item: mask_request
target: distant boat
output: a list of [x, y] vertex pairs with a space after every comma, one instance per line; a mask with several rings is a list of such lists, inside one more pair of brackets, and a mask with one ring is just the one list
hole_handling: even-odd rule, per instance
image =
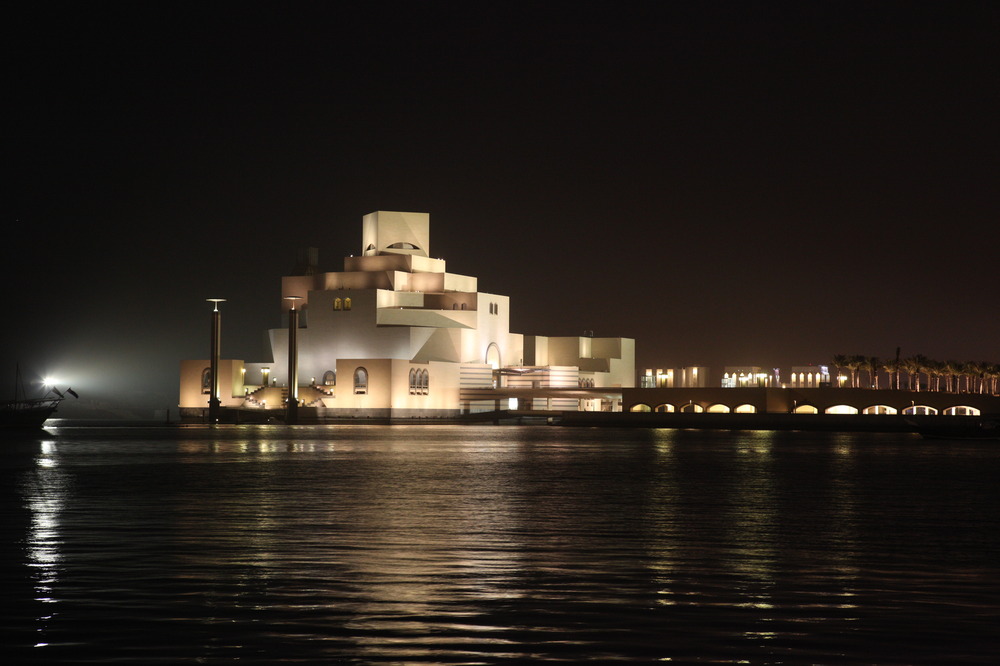
[[923, 437], [929, 439], [959, 439], [982, 440], [1000, 440], [1000, 420], [973, 418], [967, 421], [967, 417], [956, 417], [948, 416], [932, 422], [922, 422], [914, 424], [915, 430]]
[[[33, 398], [27, 398], [24, 391], [19, 367], [18, 365], [15, 387], [15, 400], [0, 402], [0, 428], [41, 428], [47, 419], [54, 413], [61, 402], [65, 399], [65, 395], [57, 389], [52, 386], [43, 397]], [[66, 392], [78, 398], [75, 391], [67, 388]]]

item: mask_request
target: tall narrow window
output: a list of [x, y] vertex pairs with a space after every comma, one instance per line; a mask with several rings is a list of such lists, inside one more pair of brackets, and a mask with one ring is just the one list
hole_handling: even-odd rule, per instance
[[210, 394], [212, 385], [212, 377], [211, 368], [204, 368], [202, 375], [202, 394]]
[[368, 375], [367, 370], [363, 367], [358, 367], [354, 373], [354, 392], [356, 395], [367, 394], [368, 390]]
[[334, 311], [335, 310], [342, 310], [343, 306], [342, 299], [338, 297], [339, 298], [335, 298], [333, 306]]
[[429, 384], [429, 378], [428, 369], [421, 370], [420, 376], [421, 394], [426, 395], [428, 394]]
[[352, 298], [348, 297], [344, 299], [344, 310], [351, 310], [352, 308]]
[[417, 393], [417, 370], [412, 368], [409, 372], [409, 393], [412, 395]]

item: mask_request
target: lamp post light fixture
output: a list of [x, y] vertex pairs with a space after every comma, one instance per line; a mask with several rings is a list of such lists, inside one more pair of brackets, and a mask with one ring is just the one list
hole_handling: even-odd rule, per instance
[[211, 383], [208, 419], [210, 424], [216, 424], [219, 419], [221, 410], [220, 393], [219, 366], [221, 347], [221, 313], [218, 306], [227, 299], [217, 298], [210, 298], [205, 301], [213, 303], [210, 362]]

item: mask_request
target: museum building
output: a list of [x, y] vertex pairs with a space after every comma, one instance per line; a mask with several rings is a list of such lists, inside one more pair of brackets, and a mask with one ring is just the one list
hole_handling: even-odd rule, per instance
[[206, 421], [213, 391], [227, 420], [284, 412], [291, 399], [300, 422], [322, 422], [348, 418], [400, 419], [450, 417], [507, 409], [569, 411], [621, 411], [622, 388], [635, 387], [635, 341], [629, 338], [551, 337], [510, 332], [510, 297], [478, 290], [478, 278], [446, 272], [445, 260], [431, 257], [429, 218], [427, 213], [376, 211], [363, 217], [361, 255], [345, 257], [342, 272], [320, 272], [316, 250], [308, 250], [295, 275], [283, 277], [280, 306], [285, 326], [267, 331], [268, 360], [255, 362], [215, 357], [217, 379], [212, 371], [213, 359], [182, 360], [179, 405], [183, 421]]

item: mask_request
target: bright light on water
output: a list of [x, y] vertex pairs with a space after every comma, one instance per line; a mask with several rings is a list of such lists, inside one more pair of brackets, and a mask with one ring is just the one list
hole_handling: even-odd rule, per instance
[[254, 426], [218, 427], [55, 427], [50, 438], [20, 442], [4, 457], [9, 491], [0, 511], [12, 517], [10, 535], [19, 545], [7, 562], [5, 644], [33, 663], [65, 664], [212, 658], [244, 664], [323, 663], [613, 662], [814, 663], [1000, 663], [995, 631], [1000, 586], [997, 476], [1000, 472], [1000, 450], [990, 445], [919, 441], [914, 435], [465, 426]]

